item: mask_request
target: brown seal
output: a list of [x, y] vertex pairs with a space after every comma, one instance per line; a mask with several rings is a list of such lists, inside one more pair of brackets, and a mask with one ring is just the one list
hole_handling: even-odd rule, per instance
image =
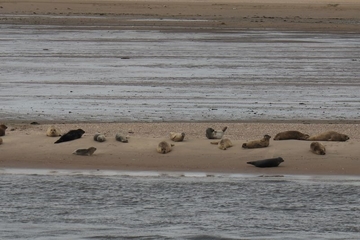
[[174, 146], [173, 144], [169, 144], [169, 143], [165, 141], [161, 141], [158, 145], [157, 147], [157, 151], [158, 153], [162, 153], [163, 154], [168, 153], [172, 150], [172, 146]]
[[54, 126], [51, 126], [47, 129], [46, 136], [51, 137], [56, 137], [61, 136], [61, 134], [59, 130]]
[[233, 145], [231, 141], [232, 140], [225, 138], [227, 139], [222, 139], [219, 141], [215, 142], [211, 142], [211, 144], [217, 144], [219, 148], [219, 149], [223, 150], [227, 150], [225, 149], [232, 147]]
[[245, 148], [261, 148], [268, 147], [269, 145], [269, 141], [271, 137], [272, 136], [270, 136], [266, 134], [267, 135], [264, 135], [263, 139], [251, 141], [246, 143], [243, 143], [242, 147]]
[[306, 140], [313, 141], [345, 141], [349, 140], [349, 137], [347, 135], [343, 134], [333, 131], [327, 131], [329, 132], [325, 132], [318, 135], [312, 136], [311, 136]]
[[105, 135], [100, 133], [96, 133], [93, 138], [95, 142], [96, 141], [98, 142], [102, 142], [106, 141], [106, 139]]
[[320, 155], [324, 155], [326, 154], [326, 150], [324, 145], [323, 145], [319, 142], [313, 142], [310, 144], [310, 148], [313, 153]]
[[274, 140], [288, 140], [292, 139], [299, 140], [306, 140], [310, 137], [308, 136], [310, 135], [302, 133], [298, 131], [285, 131], [277, 134], [276, 135], [274, 138]]
[[184, 140], [185, 134], [184, 132], [180, 133], [176, 132], [170, 132], [170, 139], [175, 142], [180, 142]]
[[224, 134], [227, 129], [227, 127], [225, 127], [220, 130], [215, 130], [212, 128], [207, 128], [206, 131], [206, 137], [209, 139], [220, 139], [222, 138]]
[[115, 137], [116, 140], [121, 142], [124, 143], [128, 143], [128, 141], [127, 137], [120, 133], [117, 133]]
[[3, 139], [1, 137], [0, 140], [0, 146], [3, 142]]
[[72, 153], [76, 155], [88, 156], [92, 155], [96, 150], [96, 148], [95, 147], [91, 147], [87, 149], [77, 149], [77, 150]]
[[1, 124], [0, 127], [0, 136], [4, 136], [5, 135], [5, 131], [7, 128], [8, 127], [3, 124]]
[[278, 167], [280, 163], [284, 162], [283, 158], [279, 157], [277, 158], [273, 158], [261, 160], [247, 162], [247, 164], [250, 164], [260, 168], [274, 167]]

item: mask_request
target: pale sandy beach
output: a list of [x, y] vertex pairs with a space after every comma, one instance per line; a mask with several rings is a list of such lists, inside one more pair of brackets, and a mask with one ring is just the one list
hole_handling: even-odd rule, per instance
[[[0, 116], [0, 122], [8, 126], [0, 148], [0, 168], [80, 169], [166, 171], [215, 172], [263, 174], [340, 175], [360, 175], [360, 160], [358, 148], [360, 143], [359, 121], [355, 118], [350, 120], [330, 118], [325, 114], [324, 119], [317, 121], [293, 121], [249, 120], [245, 119], [240, 122], [217, 122], [216, 120], [199, 122], [187, 122], [175, 121], [171, 123], [128, 122], [110, 123], [88, 122], [66, 121], [66, 125], [55, 119], [45, 122], [35, 118], [15, 122], [16, 114], [9, 116]], [[360, 2], [354, 0], [338, 1], [295, 1], [267, 0], [248, 1], [244, 0], [198, 1], [131, 1], [71, 0], [55, 1], [42, 0], [4, 1], [0, 0], [0, 24], [75, 26], [112, 29], [164, 29], [178, 31], [202, 31], [255, 29], [259, 30], [274, 29], [284, 31], [296, 31], [352, 33], [360, 33]], [[274, 137], [279, 131], [296, 130], [313, 135], [332, 130], [346, 134], [351, 138], [346, 142], [323, 142], [327, 150], [327, 154], [323, 156], [316, 155], [310, 152], [310, 142], [297, 140], [277, 141], [270, 140], [270, 146], [262, 149], [241, 149], [242, 142], [259, 139], [266, 133]], [[82, 128], [86, 133], [81, 139], [59, 144], [54, 144], [57, 138], [50, 138], [45, 135], [47, 127], [54, 124], [64, 133], [73, 129]], [[209, 126], [216, 129], [229, 126], [225, 136], [233, 141], [235, 146], [225, 151], [220, 150], [205, 137], [205, 131]], [[172, 153], [162, 155], [155, 152], [158, 142], [169, 139], [169, 131], [186, 132], [185, 142], [175, 143]], [[245, 162], [281, 156], [285, 161], [277, 168], [261, 169], [247, 164]], [[91, 146], [98, 148], [93, 156], [78, 156], [71, 154], [74, 150]], [[129, 143], [116, 142], [114, 137], [117, 132], [125, 133], [129, 138]], [[97, 132], [105, 133], [107, 142], [100, 143], [93, 140], [93, 135]], [[30, 125], [31, 121], [38, 121], [40, 125]]]
[[[57, 144], [53, 143], [59, 138], [47, 137], [46, 132], [49, 124], [41, 125], [19, 124], [9, 125], [9, 130], [6, 135], [2, 137], [4, 142], [1, 146], [1, 156], [0, 167], [7, 168], [24, 168], [114, 170], [134, 170], [196, 172], [214, 173], [214, 172], [260, 174], [298, 174], [307, 175], [312, 174], [335, 175], [360, 175], [358, 148], [360, 140], [358, 124], [330, 124], [314, 123], [310, 124], [292, 123], [109, 123], [89, 124], [79, 123], [77, 124], [57, 124], [56, 126], [64, 133], [72, 129], [82, 129], [86, 132], [81, 139]], [[296, 130], [313, 135], [328, 131], [333, 130], [349, 135], [351, 139], [346, 142], [323, 142], [327, 150], [327, 155], [316, 155], [310, 151], [310, 141], [289, 140], [275, 141], [271, 139], [269, 147], [258, 149], [244, 149], [240, 146], [245, 142], [262, 138], [265, 133], [273, 137], [279, 132], [285, 130]], [[210, 144], [211, 140], [205, 138], [205, 131], [208, 126], [220, 130], [224, 126], [229, 126], [224, 137], [232, 140], [234, 146], [226, 150], [219, 150], [216, 145]], [[286, 161], [277, 168], [260, 169], [245, 163], [251, 161], [275, 157], [281, 157]], [[175, 145], [169, 154], [160, 154], [156, 152], [157, 144], [163, 139]], [[98, 148], [93, 156], [79, 156], [71, 154], [78, 148], [88, 148], [92, 146]], [[169, 131], [186, 132], [185, 140], [181, 142], [170, 142]], [[129, 143], [122, 143], [115, 140], [115, 135], [118, 131], [129, 137]], [[96, 132], [105, 133], [107, 142], [95, 142], [92, 137]]]

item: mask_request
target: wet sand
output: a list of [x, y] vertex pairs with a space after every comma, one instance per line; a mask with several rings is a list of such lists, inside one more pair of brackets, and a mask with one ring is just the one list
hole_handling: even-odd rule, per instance
[[[297, 72], [304, 71], [315, 75], [330, 72], [330, 84], [325, 78], [315, 79], [310, 76], [305, 84], [297, 83], [290, 69], [280, 73], [287, 77], [287, 81], [275, 83], [279, 90], [289, 85], [290, 96], [301, 96], [295, 86], [306, 95], [311, 88], [303, 88], [310, 85], [316, 88], [310, 96], [322, 89], [322, 83], [330, 90], [321, 93], [322, 98], [309, 102], [316, 103], [315, 118], [305, 108], [310, 104], [297, 97], [292, 106], [288, 102], [279, 108], [285, 111], [278, 114], [282, 119], [267, 117], [267, 113], [258, 112], [255, 104], [272, 105], [273, 101], [268, 100], [259, 102], [250, 98], [251, 106], [246, 108], [249, 112], [246, 117], [226, 118], [220, 117], [234, 110], [224, 111], [213, 103], [224, 101], [216, 95], [211, 95], [212, 105], [203, 99], [206, 109], [211, 113], [202, 118], [181, 118], [165, 119], [158, 116], [166, 116], [186, 110], [179, 108], [172, 112], [158, 113], [147, 119], [137, 118], [135, 114], [130, 113], [131, 118], [110, 120], [119, 123], [107, 123], [108, 119], [95, 115], [84, 119], [74, 103], [81, 101], [82, 97], [59, 103], [51, 100], [52, 94], [62, 88], [66, 100], [71, 93], [72, 85], [86, 82], [91, 75], [84, 75], [74, 80], [73, 74], [66, 75], [66, 70], [56, 74], [65, 77], [53, 85], [53, 91], [46, 96], [41, 94], [41, 86], [48, 82], [57, 68], [28, 68], [38, 61], [50, 64], [48, 56], [31, 50], [24, 58], [22, 48], [6, 48], [1, 57], [8, 64], [20, 55], [22, 59], [9, 67], [0, 83], [1, 87], [2, 105], [0, 122], [9, 126], [6, 136], [2, 136], [0, 167], [63, 169], [95, 169], [225, 172], [267, 174], [321, 174], [358, 175], [360, 171], [357, 150], [359, 144], [358, 115], [347, 115], [343, 112], [354, 113], [358, 107], [354, 99], [358, 99], [358, 70], [354, 67], [358, 61], [356, 47], [359, 31], [359, 13], [360, 5], [356, 0], [343, 1], [339, 4], [323, 0], [286, 3], [287, 1], [266, 0], [249, 3], [245, 1], [170, 2], [150, 1], [63, 1], [55, 3], [46, 0], [34, 1], [18, 1], [0, 2], [0, 21], [2, 29], [21, 30], [16, 33], [21, 43], [22, 30], [30, 29], [35, 37], [43, 28], [60, 29], [70, 32], [89, 29], [96, 30], [140, 30], [151, 31], [156, 30], [185, 33], [207, 33], [250, 30], [284, 32], [298, 31], [324, 34], [339, 34], [339, 38], [350, 39], [350, 50], [335, 56], [332, 62], [317, 69], [310, 62]], [[298, 130], [313, 134], [334, 130], [350, 135], [349, 142], [325, 142], [328, 153], [321, 157], [310, 152], [308, 141], [272, 141], [268, 148], [249, 150], [241, 149], [242, 142], [261, 138], [265, 134], [273, 135], [283, 130]], [[80, 127], [86, 131], [86, 135], [81, 139], [69, 143], [53, 144], [55, 139], [44, 136], [47, 126], [44, 122], [57, 124], [63, 132]], [[220, 150], [205, 138], [205, 128], [214, 127], [230, 126], [226, 136], [234, 142], [235, 146], [225, 151]], [[155, 149], [158, 142], [167, 138], [170, 131], [185, 131], [187, 140], [176, 145], [171, 153], [163, 155], [156, 153]], [[277, 168], [259, 169], [246, 164], [247, 161], [268, 158], [282, 156], [286, 161]], [[99, 148], [93, 156], [86, 157], [71, 155], [76, 148], [86, 148], [91, 146]], [[130, 139], [128, 144], [116, 142], [113, 134], [118, 131], [126, 132]], [[245, 91], [257, 90], [259, 96], [274, 84], [274, 80], [262, 90], [257, 88], [265, 82], [263, 78], [260, 84], [252, 84]], [[92, 135], [97, 131], [106, 133], [108, 141], [101, 143], [93, 142]], [[331, 49], [344, 49], [342, 44], [327, 40], [321, 42]], [[34, 37], [30, 46], [45, 52], [50, 51]], [[327, 92], [341, 98], [328, 106], [326, 100]], [[150, 95], [144, 96], [137, 107], [142, 111], [149, 109], [145, 102]], [[150, 80], [145, 85], [145, 92], [154, 92]], [[55, 111], [46, 113], [50, 108], [42, 109], [42, 104], [55, 107]], [[322, 48], [310, 45], [306, 47], [320, 53]], [[285, 112], [293, 112], [294, 105], [299, 112], [295, 117]], [[117, 56], [124, 61], [129, 56], [126, 52]], [[321, 54], [316, 61], [331, 59]], [[298, 45], [309, 44], [309, 41], [294, 42]], [[155, 91], [169, 90], [167, 85]], [[33, 121], [38, 121], [42, 125], [29, 125]], [[63, 69], [74, 67], [70, 62]], [[21, 88], [14, 92], [16, 82]], [[145, 81], [140, 81], [137, 86], [143, 86]], [[24, 76], [31, 79], [27, 82], [23, 80]], [[3, 37], [2, 42], [7, 45], [7, 40]], [[177, 123], [161, 123], [169, 120]], [[334, 65], [340, 59], [341, 65]], [[304, 49], [297, 48], [300, 54]], [[163, 76], [161, 70], [157, 76]], [[213, 89], [219, 89], [216, 83]], [[255, 40], [249, 37], [248, 42]], [[101, 60], [107, 59], [107, 54]], [[119, 111], [118, 116], [124, 115]]]

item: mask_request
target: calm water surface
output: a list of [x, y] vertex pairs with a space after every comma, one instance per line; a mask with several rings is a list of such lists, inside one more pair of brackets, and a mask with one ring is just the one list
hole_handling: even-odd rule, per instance
[[114, 122], [129, 121], [226, 121], [249, 120], [333, 120], [360, 120], [360, 67], [360, 35], [353, 33], [346, 34], [267, 31], [241, 31], [197, 32], [162, 31], [153, 30], [145, 31], [120, 30], [65, 26], [38, 26], [0, 25], [0, 102], [0, 115], [3, 121], [21, 120], [78, 121]]
[[25, 170], [21, 172], [2, 169], [0, 176], [1, 185], [0, 204], [0, 239], [176, 239], [358, 239], [360, 235], [360, 178], [356, 177], [263, 176], [189, 173], [171, 173], [163, 174], [147, 172], [86, 172]]

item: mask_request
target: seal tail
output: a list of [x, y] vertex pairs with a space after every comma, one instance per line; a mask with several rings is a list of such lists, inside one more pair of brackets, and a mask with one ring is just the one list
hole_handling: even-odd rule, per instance
[[212, 144], [216, 145], [220, 142], [218, 141], [213, 141], [209, 143]]
[[254, 162], [252, 161], [246, 163], [249, 164], [254, 165]]

